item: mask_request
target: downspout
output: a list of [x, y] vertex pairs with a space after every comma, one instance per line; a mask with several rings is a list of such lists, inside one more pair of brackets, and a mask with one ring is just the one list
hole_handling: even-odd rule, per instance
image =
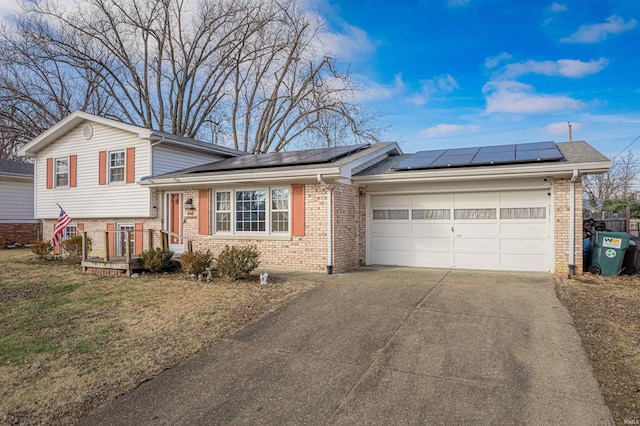
[[319, 173], [317, 176], [317, 181], [326, 189], [327, 193], [327, 264], [326, 268], [327, 270], [327, 274], [333, 274], [333, 268], [332, 235], [332, 192], [331, 188], [329, 184], [322, 180], [322, 176]]
[[575, 183], [578, 177], [579, 172], [578, 169], [574, 169], [570, 182], [570, 232], [569, 239], [570, 237], [569, 248], [569, 276], [571, 277], [575, 276], [575, 213], [576, 215], [575, 207]]

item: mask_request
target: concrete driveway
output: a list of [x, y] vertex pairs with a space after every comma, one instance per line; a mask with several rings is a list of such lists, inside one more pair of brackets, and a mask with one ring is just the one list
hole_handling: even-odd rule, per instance
[[85, 424], [139, 425], [144, 424], [470, 424], [533, 424], [596, 425], [613, 423], [568, 312], [556, 298], [551, 275], [405, 268], [365, 268], [328, 278], [326, 282], [236, 334], [220, 341], [190, 360], [166, 372], [84, 420]]

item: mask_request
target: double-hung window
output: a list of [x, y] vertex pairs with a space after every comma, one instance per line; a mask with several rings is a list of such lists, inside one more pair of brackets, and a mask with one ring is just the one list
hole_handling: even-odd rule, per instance
[[114, 151], [109, 153], [109, 182], [124, 182], [125, 178], [125, 150], [121, 151]]
[[69, 161], [66, 157], [65, 159], [55, 159], [55, 187], [64, 187], [69, 185]]
[[213, 200], [214, 233], [247, 234], [253, 233], [266, 234], [289, 234], [289, 188], [261, 188], [259, 189], [245, 189], [216, 191]]

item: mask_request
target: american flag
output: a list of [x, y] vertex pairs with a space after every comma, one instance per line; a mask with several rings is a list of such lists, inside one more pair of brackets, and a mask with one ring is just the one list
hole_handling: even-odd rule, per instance
[[72, 220], [66, 212], [60, 207], [60, 214], [56, 224], [52, 238], [52, 242], [54, 247], [58, 245], [61, 241], [63, 237], [64, 233], [64, 229], [70, 224]]

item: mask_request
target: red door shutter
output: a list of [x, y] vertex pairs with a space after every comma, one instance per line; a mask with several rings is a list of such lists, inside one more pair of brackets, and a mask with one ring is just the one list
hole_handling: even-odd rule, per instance
[[53, 187], [53, 158], [47, 158], [46, 161], [46, 188], [48, 189], [52, 189]]
[[107, 151], [100, 151], [99, 154], [99, 163], [98, 167], [99, 179], [99, 185], [106, 185], [107, 183], [106, 173], [107, 163]]
[[305, 185], [291, 185], [291, 236], [305, 236]]
[[205, 189], [200, 189], [198, 192], [198, 233], [202, 235], [206, 235], [210, 234], [210, 230], [209, 195], [209, 190]]
[[[108, 232], [109, 255], [111, 257], [115, 256], [115, 232]], [[106, 222], [106, 227], [107, 231], [114, 231], [115, 229], [115, 223], [111, 222], [107, 223]]]
[[69, 186], [72, 187], [76, 187], [77, 185], [77, 155], [70, 155], [69, 160]]
[[143, 252], [143, 223], [141, 222], [135, 222], [134, 225], [134, 255], [137, 255]]
[[125, 156], [126, 160], [126, 183], [135, 183], [135, 147], [127, 147]]

